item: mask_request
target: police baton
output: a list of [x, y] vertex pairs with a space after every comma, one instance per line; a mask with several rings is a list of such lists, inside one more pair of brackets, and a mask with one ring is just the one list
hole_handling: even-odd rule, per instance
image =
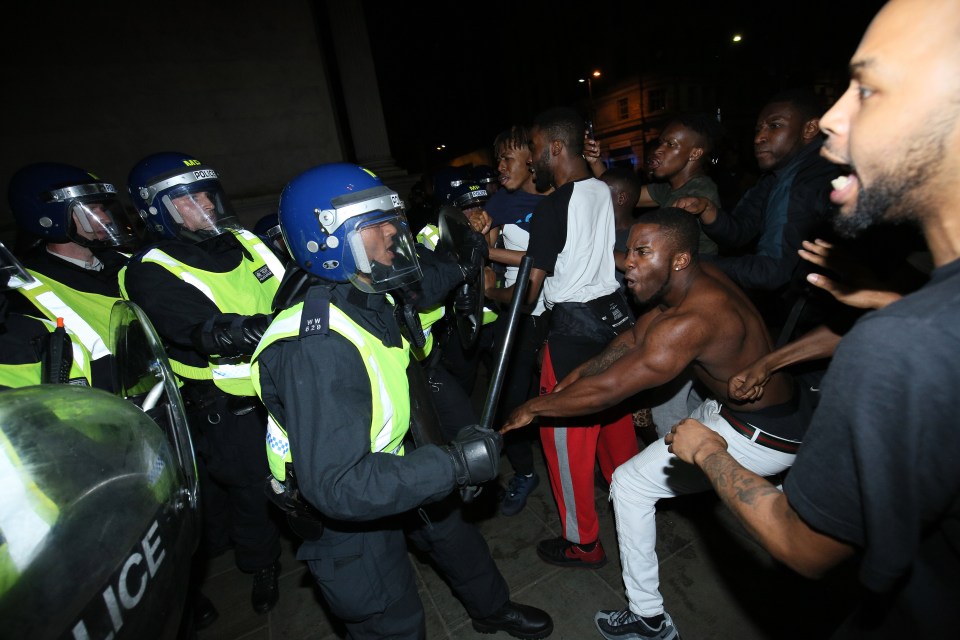
[[480, 422], [480, 429], [492, 430], [498, 402], [506, 373], [506, 368], [516, 335], [520, 314], [520, 307], [525, 301], [529, 285], [529, 278], [532, 267], [532, 260], [530, 256], [525, 255], [521, 258], [513, 295], [508, 312], [505, 331], [497, 352], [497, 357], [491, 375], [490, 382]]
[[[504, 380], [506, 367], [515, 338], [520, 312], [520, 308], [526, 297], [529, 284], [529, 277], [532, 266], [532, 258], [525, 255], [520, 263], [514, 290], [506, 320], [506, 328], [498, 349], [496, 361], [493, 368], [479, 427], [483, 430], [492, 431], [492, 423], [495, 417], [497, 405]], [[463, 503], [470, 503], [482, 492], [482, 486], [463, 486], [460, 491]]]

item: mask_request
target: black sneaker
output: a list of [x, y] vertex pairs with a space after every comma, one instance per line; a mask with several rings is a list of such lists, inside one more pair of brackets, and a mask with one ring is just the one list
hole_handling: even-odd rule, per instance
[[656, 629], [646, 623], [642, 617], [626, 609], [619, 611], [601, 610], [595, 616], [595, 623], [602, 636], [608, 640], [680, 640], [680, 636], [669, 614], [663, 613], [663, 620]]
[[559, 566], [595, 569], [603, 567], [607, 562], [606, 554], [599, 540], [590, 545], [580, 545], [569, 541], [562, 537], [540, 541], [537, 545], [537, 554], [545, 562]]
[[275, 561], [271, 566], [257, 571], [253, 575], [253, 586], [251, 594], [251, 601], [254, 611], [263, 614], [269, 612], [277, 603], [279, 594], [278, 585], [278, 580], [280, 569], [280, 565], [279, 561]]
[[538, 474], [534, 473], [529, 477], [519, 474], [515, 474], [508, 485], [506, 493], [500, 507], [501, 514], [505, 516], [512, 516], [518, 514], [525, 506], [530, 493], [539, 485], [539, 479]]

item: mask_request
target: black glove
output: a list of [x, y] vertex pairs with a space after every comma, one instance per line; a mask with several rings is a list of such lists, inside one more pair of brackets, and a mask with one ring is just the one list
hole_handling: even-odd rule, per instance
[[[479, 256], [486, 260], [489, 256], [489, 247], [486, 238], [481, 234], [474, 231], [470, 231], [464, 236], [463, 248], [469, 250], [473, 250], [477, 252]], [[469, 251], [465, 251], [465, 253], [469, 253]]]
[[204, 323], [196, 327], [191, 336], [194, 347], [203, 354], [227, 357], [252, 354], [272, 321], [272, 316], [268, 314], [260, 314], [245, 316], [234, 314], [221, 314], [210, 318]]
[[475, 286], [469, 285], [460, 285], [457, 289], [453, 299], [453, 306], [456, 313], [462, 315], [469, 315], [477, 312], [479, 304], [479, 292]]
[[502, 436], [495, 431], [481, 429], [476, 425], [463, 427], [451, 443], [442, 447], [450, 456], [454, 466], [457, 486], [478, 485], [496, 478], [498, 473], [500, 453], [502, 446]]
[[480, 234], [471, 231], [465, 235], [463, 244], [460, 249], [461, 256], [458, 262], [464, 281], [468, 283], [473, 283], [478, 277], [489, 254], [489, 248], [485, 238]]

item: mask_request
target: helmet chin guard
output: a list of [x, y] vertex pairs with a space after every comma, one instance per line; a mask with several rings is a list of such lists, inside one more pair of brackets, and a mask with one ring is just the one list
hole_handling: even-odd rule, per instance
[[279, 219], [285, 242], [292, 256], [301, 268], [321, 278], [335, 282], [349, 282], [364, 292], [384, 292], [419, 280], [421, 273], [412, 236], [404, 212], [403, 204], [398, 195], [367, 170], [353, 164], [337, 163], [316, 167], [305, 172], [289, 183], [281, 196]]

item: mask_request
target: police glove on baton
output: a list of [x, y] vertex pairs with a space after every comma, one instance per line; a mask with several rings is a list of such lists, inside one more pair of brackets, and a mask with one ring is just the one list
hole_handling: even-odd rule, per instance
[[475, 486], [496, 478], [498, 473], [500, 453], [502, 448], [502, 437], [499, 433], [481, 428], [477, 425], [473, 425], [462, 428], [454, 440], [442, 447], [450, 456], [454, 465], [457, 487]]

